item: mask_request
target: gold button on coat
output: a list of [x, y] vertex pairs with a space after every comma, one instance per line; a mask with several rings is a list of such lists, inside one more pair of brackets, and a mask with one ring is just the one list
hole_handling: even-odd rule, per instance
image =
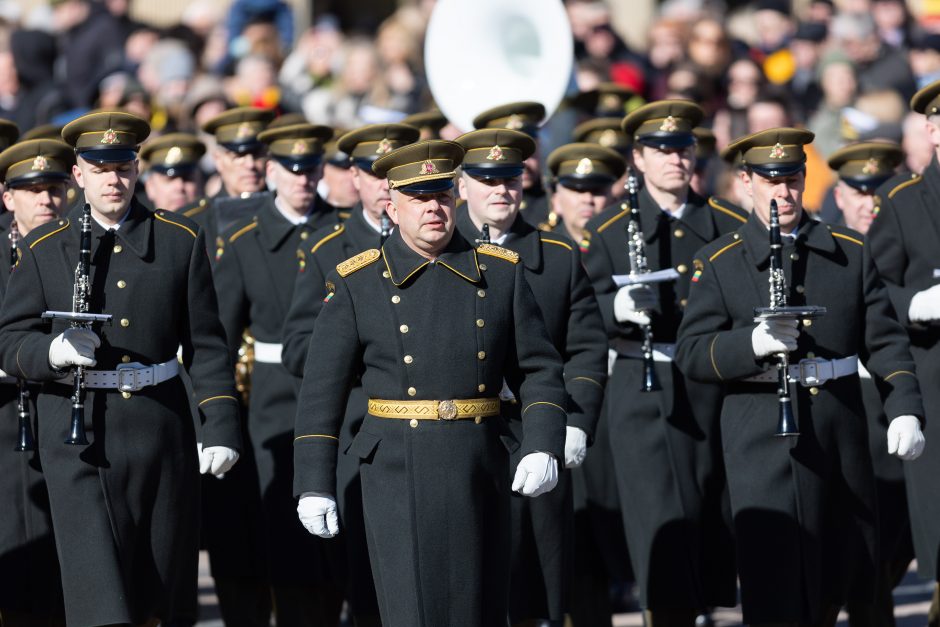
[[805, 327], [809, 327], [812, 326], [813, 323], [811, 319], [804, 319], [802, 322]]
[[408, 325], [404, 325], [404, 324], [400, 326], [400, 332], [404, 334], [407, 333], [408, 333], [409, 329]]
[[681, 265], [677, 266], [677, 270], [680, 274], [684, 274], [687, 273], [688, 269], [687, 265], [683, 264], [679, 264]]
[[486, 356], [486, 355], [485, 351], [479, 351], [478, 354], [478, 359], [481, 360], [485, 360]]
[[795, 261], [800, 259], [798, 258], [800, 258], [798, 253], [794, 252], [790, 254], [790, 259]]
[[133, 395], [129, 392], [126, 391], [122, 392], [122, 397], [125, 399], [130, 399], [132, 396]]
[[419, 423], [417, 419], [411, 419], [409, 423], [409, 426], [414, 429], [415, 428], [417, 428]]
[[120, 323], [122, 327], [128, 327], [130, 323], [129, 319], [125, 318], [121, 319]]
[[306, 240], [309, 236], [309, 234], [307, 231], [303, 231], [302, 233], [301, 231], [300, 237], [302, 240]]
[[486, 265], [487, 264], [480, 263], [479, 266], [480, 270], [485, 271], [488, 269]]
[[800, 294], [803, 294], [805, 291], [805, 289], [803, 285], [797, 285], [795, 288], [796, 292]]
[[685, 234], [683, 230], [678, 228], [674, 231], [674, 236], [681, 239]]
[[476, 324], [479, 328], [483, 328], [485, 324], [485, 321], [482, 319], [477, 319]]
[[409, 387], [407, 391], [408, 395], [414, 397], [412, 396], [416, 396], [417, 392], [417, 390], [413, 387]]
[[121, 244], [115, 244], [113, 248], [113, 253], [118, 253], [122, 252], [123, 248]]
[[400, 299], [401, 300], [399, 295], [393, 295], [391, 298], [391, 302], [396, 304], [400, 303]]
[[485, 392], [486, 388], [486, 385], [484, 384], [479, 384], [478, 387], [478, 392], [482, 393]]
[[390, 275], [388, 271], [386, 270], [382, 272], [382, 277], [387, 279], [390, 278]]
[[129, 363], [130, 361], [130, 356], [126, 355], [123, 355], [121, 358], [122, 363]]
[[486, 295], [486, 291], [481, 289], [477, 291], [477, 294], [480, 298], [484, 298]]
[[819, 388], [817, 387], [812, 387], [809, 389], [809, 393], [814, 396], [818, 395], [819, 393]]
[[403, 360], [405, 364], [409, 364], [413, 363], [413, 357], [410, 355], [405, 355], [403, 359]]
[[126, 287], [126, 282], [123, 280], [119, 280], [117, 283], [117, 287], [120, 289], [122, 289]]

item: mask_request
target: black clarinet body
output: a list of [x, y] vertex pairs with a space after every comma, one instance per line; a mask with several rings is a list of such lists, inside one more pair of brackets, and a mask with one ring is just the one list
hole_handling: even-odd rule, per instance
[[[87, 202], [82, 210], [79, 258], [75, 273], [75, 283], [73, 295], [73, 313], [83, 314], [88, 313], [90, 306], [89, 302], [91, 289], [90, 278], [91, 234], [91, 209]], [[88, 445], [84, 422], [85, 387], [84, 382], [85, 370], [84, 366], [75, 366], [73, 376], [73, 390], [71, 400], [72, 405], [69, 435], [65, 441], [66, 444], [79, 445]], [[74, 320], [69, 323], [73, 327], [90, 328], [90, 323], [78, 320]]]
[[380, 229], [380, 248], [382, 244], [383, 245], [390, 235], [391, 231], [391, 221], [387, 214], [388, 213], [383, 212], [381, 219]]
[[[628, 199], [630, 214], [627, 226], [627, 235], [628, 253], [630, 264], [630, 275], [642, 281], [642, 275], [650, 273], [647, 259], [639, 209], [638, 194], [638, 181], [633, 169], [629, 168], [627, 183]], [[662, 388], [656, 372], [653, 351], [653, 338], [652, 323], [640, 325], [642, 340], [643, 378], [641, 392], [660, 391]]]
[[[30, 392], [26, 381], [17, 377], [17, 393], [18, 435], [14, 451], [19, 452], [27, 452], [35, 450], [35, 443], [29, 409]], [[11, 272], [18, 262], [18, 256], [19, 234], [17, 225], [15, 220], [11, 222], [10, 239], [10, 256]]]

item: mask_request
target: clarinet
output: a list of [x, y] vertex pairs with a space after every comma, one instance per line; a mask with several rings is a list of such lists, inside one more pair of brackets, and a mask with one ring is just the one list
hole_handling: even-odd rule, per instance
[[[630, 208], [630, 214], [627, 226], [627, 234], [628, 254], [630, 265], [630, 277], [641, 278], [641, 275], [650, 273], [647, 259], [639, 209], [637, 186], [638, 182], [634, 170], [630, 167], [627, 181], [628, 201]], [[653, 354], [653, 335], [651, 323], [640, 325], [643, 336], [642, 347], [643, 367], [644, 371], [641, 392], [647, 392], [658, 391], [662, 389], [655, 369]]]
[[[45, 311], [41, 316], [43, 320], [67, 320], [71, 328], [91, 328], [94, 323], [109, 324], [112, 320], [111, 314], [98, 314], [89, 312], [91, 291], [90, 267], [91, 257], [91, 205], [85, 202], [80, 221], [80, 244], [79, 257], [75, 272], [72, 305], [72, 311]], [[88, 445], [84, 423], [85, 379], [85, 367], [75, 365], [73, 369], [73, 392], [71, 398], [72, 408], [69, 434], [64, 443], [72, 445]]]
[[383, 245], [390, 235], [391, 231], [391, 222], [387, 214], [383, 211], [381, 219], [380, 247]]
[[[779, 311], [787, 306], [788, 301], [786, 276], [783, 269], [782, 254], [782, 243], [779, 219], [779, 214], [776, 200], [770, 200], [770, 211], [769, 237], [770, 245], [769, 290], [770, 309]], [[778, 426], [775, 435], [781, 437], [799, 436], [799, 432], [793, 412], [789, 386], [789, 357], [787, 352], [782, 352], [777, 355], [779, 415]]]
[[491, 243], [490, 234], [489, 232], [490, 230], [489, 224], [484, 223], [482, 227], [481, 234], [480, 238], [475, 241], [479, 244], [483, 243], [487, 243], [487, 244]]
[[[30, 395], [27, 383], [23, 378], [17, 378], [17, 387], [18, 395], [17, 402], [18, 424], [18, 437], [14, 452], [27, 452], [35, 450], [35, 445], [29, 410], [29, 401]], [[10, 254], [11, 272], [18, 262], [18, 250], [19, 234], [17, 225], [14, 219], [11, 223], [10, 236]]]

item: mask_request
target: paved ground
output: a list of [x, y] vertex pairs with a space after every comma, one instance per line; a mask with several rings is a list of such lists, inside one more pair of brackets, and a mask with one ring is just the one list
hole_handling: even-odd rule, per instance
[[[905, 579], [894, 593], [896, 607], [897, 627], [924, 627], [932, 595], [933, 584], [924, 582], [918, 579], [912, 567]], [[225, 627], [219, 616], [212, 580], [208, 573], [208, 565], [204, 551], [200, 556], [199, 600], [201, 607], [202, 620], [198, 623], [198, 627]], [[740, 608], [716, 610], [715, 619], [718, 627], [728, 627], [741, 625]], [[613, 623], [615, 627], [640, 627], [642, 623], [642, 615], [638, 612], [615, 615]], [[845, 627], [847, 623], [845, 613], [840, 616], [839, 627]]]

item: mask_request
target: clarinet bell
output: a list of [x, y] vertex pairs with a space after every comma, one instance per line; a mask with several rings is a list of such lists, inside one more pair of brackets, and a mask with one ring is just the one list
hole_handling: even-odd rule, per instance
[[69, 435], [65, 441], [65, 444], [74, 445], [88, 445], [89, 441], [87, 440], [84, 422], [84, 412], [82, 407], [73, 406], [72, 411]]
[[21, 419], [19, 426], [18, 441], [14, 449], [15, 452], [29, 452], [35, 450], [35, 444], [33, 434], [28, 421], [28, 415], [25, 422]]
[[793, 413], [791, 404], [788, 398], [787, 402], [781, 402], [779, 408], [779, 418], [775, 437], [790, 437], [799, 435], [799, 431], [797, 426], [795, 417]]

